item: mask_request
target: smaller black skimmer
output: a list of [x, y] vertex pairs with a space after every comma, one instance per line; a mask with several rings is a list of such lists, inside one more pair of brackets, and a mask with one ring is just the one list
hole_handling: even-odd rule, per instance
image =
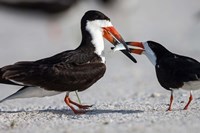
[[5, 66], [0, 69], [0, 83], [7, 84], [15, 85], [19, 85], [24, 86], [15, 93], [0, 101], [1, 102], [12, 99], [21, 98], [39, 97], [50, 96], [66, 92], [66, 96], [64, 100], [67, 105], [72, 109], [74, 113], [79, 114], [84, 113], [84, 110], [77, 110], [71, 105], [75, 105], [81, 109], [86, 109], [91, 106], [85, 105], [81, 105], [73, 101], [69, 97], [69, 93], [73, 91], [82, 91], [88, 88], [101, 78], [104, 74], [106, 70], [105, 59], [102, 54], [104, 49], [104, 44], [103, 37], [115, 45], [118, 43], [124, 44], [127, 49], [122, 52], [128, 55], [134, 61], [135, 59], [129, 55], [128, 47], [126, 46], [124, 41], [121, 36], [113, 26], [109, 18], [102, 13], [101, 12], [92, 10], [85, 13], [85, 14], [82, 18], [81, 22], [82, 40], [80, 46], [74, 50], [69, 50], [55, 55], [51, 57], [35, 61], [26, 61], [18, 62], [12, 65]]
[[200, 89], [200, 63], [196, 60], [192, 58], [180, 55], [173, 53], [168, 50], [163, 46], [160, 44], [156, 42], [150, 41], [146, 41], [148, 42], [127, 42], [127, 45], [130, 45], [135, 47], [139, 47], [142, 49], [132, 49], [131, 52], [137, 54], [145, 54], [147, 57], [155, 67], [156, 72], [158, 81], [159, 81], [160, 85], [166, 89], [171, 91], [171, 96], [168, 111], [171, 111], [172, 109], [173, 95], [173, 91], [179, 89], [179, 88], [190, 91], [190, 95], [189, 100], [185, 107], [184, 106], [184, 110], [187, 110], [189, 105], [193, 99], [192, 92], [192, 90], [195, 90]]

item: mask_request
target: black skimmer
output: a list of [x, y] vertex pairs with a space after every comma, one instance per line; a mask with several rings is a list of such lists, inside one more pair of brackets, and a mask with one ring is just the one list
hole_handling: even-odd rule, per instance
[[[77, 3], [81, 1], [82, 0], [0, 0], [0, 5], [7, 7], [24, 10], [29, 11], [27, 10], [34, 11], [41, 11], [45, 13], [51, 14], [55, 14], [63, 12], [67, 10], [71, 7]], [[105, 4], [113, 3], [115, 1], [113, 0], [95, 0]]]
[[[76, 103], [69, 98], [69, 93], [73, 91], [82, 91], [88, 88], [101, 78], [104, 74], [106, 70], [105, 59], [102, 54], [104, 48], [104, 44], [103, 37], [110, 41], [115, 45], [119, 42], [125, 45], [123, 38], [121, 36], [113, 26], [109, 18], [102, 13], [98, 11], [91, 10], [91, 11], [86, 12], [81, 21], [81, 25], [82, 39], [80, 46], [74, 50], [65, 51], [61, 53], [55, 55], [51, 57], [35, 61], [26, 61], [18, 62], [12, 65], [5, 66], [0, 69], [0, 83], [16, 85], [22, 85], [23, 87], [15, 93], [0, 101], [1, 102], [12, 99], [21, 98], [39, 97], [50, 96], [66, 92], [65, 102], [73, 111], [76, 114], [84, 113], [86, 110], [76, 110], [72, 105], [72, 104], [82, 109], [86, 109], [91, 107], [87, 105], [83, 105]], [[127, 53], [124, 51], [128, 56], [129, 51], [126, 45]], [[134, 57], [132, 60], [134, 61]]]
[[62, 12], [68, 9], [72, 6], [78, 1], [76, 0], [1, 0], [0, 3], [0, 5], [8, 7], [12, 7], [13, 8], [25, 10], [40, 11], [45, 12], [51, 14], [53, 13], [54, 14]]
[[107, 4], [108, 2], [108, 4], [114, 2], [116, 0], [98, 0], [100, 1]]
[[171, 52], [165, 48], [165, 47], [158, 43], [153, 41], [148, 41], [146, 42], [127, 42], [127, 45], [136, 46], [134, 47], [139, 47], [142, 49], [132, 49], [131, 52], [137, 54], [145, 54], [147, 57], [155, 67], [157, 78], [161, 86], [166, 89], [170, 91], [171, 91], [170, 103], [169, 106], [168, 111], [171, 111], [172, 109], [173, 95], [173, 91], [179, 89], [179, 88], [190, 91], [190, 95], [189, 100], [185, 107], [184, 106], [184, 110], [187, 110], [189, 105], [193, 99], [192, 92], [192, 90], [195, 90], [200, 89], [200, 63], [196, 60], [192, 58], [176, 54]]

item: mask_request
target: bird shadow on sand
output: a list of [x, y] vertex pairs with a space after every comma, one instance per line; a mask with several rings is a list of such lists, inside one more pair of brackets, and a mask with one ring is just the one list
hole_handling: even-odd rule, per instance
[[[93, 115], [108, 114], [113, 114], [117, 113], [122, 114], [133, 114], [138, 113], [142, 113], [145, 111], [139, 110], [121, 110], [105, 109], [95, 109], [91, 110], [86, 110], [86, 113], [83, 115]], [[55, 109], [50, 109], [46, 110], [41, 110], [38, 112], [43, 113], [47, 112], [59, 115], [77, 115], [73, 113], [72, 110], [62, 109], [59, 110]]]
[[144, 113], [143, 112], [145, 111], [139, 110], [122, 110], [124, 109], [119, 110], [107, 109], [97, 109], [93, 110], [87, 110], [89, 111], [85, 114], [91, 115], [106, 114], [112, 113], [127, 114]]
[[[9, 114], [16, 113], [24, 113], [22, 112], [31, 113], [36, 113], [36, 112], [40, 114], [41, 113], [50, 113], [58, 115], [76, 115], [71, 111], [73, 110], [67, 109], [46, 109], [42, 110], [38, 110], [28, 111], [24, 110], [12, 111], [0, 111], [0, 114], [5, 113], [11, 113]], [[85, 114], [83, 115], [92, 115], [107, 114], [112, 114], [116, 113], [123, 114], [129, 114], [142, 113], [145, 111], [139, 110], [122, 110], [124, 109], [120, 110], [106, 109], [94, 109], [92, 110], [87, 110]]]

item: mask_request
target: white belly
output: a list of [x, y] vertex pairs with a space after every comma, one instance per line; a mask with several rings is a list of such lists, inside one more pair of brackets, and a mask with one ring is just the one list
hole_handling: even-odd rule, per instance
[[196, 90], [200, 89], [200, 80], [196, 81], [185, 82], [183, 87], [181, 89], [187, 90], [191, 91], [189, 90]]

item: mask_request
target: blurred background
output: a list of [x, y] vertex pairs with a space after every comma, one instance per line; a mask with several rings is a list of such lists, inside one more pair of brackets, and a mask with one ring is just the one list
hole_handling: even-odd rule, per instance
[[[0, 0], [0, 67], [17, 62], [17, 61], [34, 60], [51, 56], [60, 52], [67, 50], [74, 49], [79, 46], [81, 40], [80, 21], [85, 12], [92, 9], [98, 10], [110, 17], [113, 24], [121, 34], [126, 41], [140, 41], [153, 40], [159, 42], [171, 51], [180, 54], [190, 56], [200, 61], [200, 0], [170, 0], [166, 1], [156, 0]], [[141, 94], [142, 93], [152, 93], [156, 92], [169, 94], [159, 84], [156, 78], [154, 67], [145, 56], [135, 56], [138, 61], [137, 65], [132, 62], [120, 52], [113, 53], [110, 49], [111, 45], [105, 40], [106, 49], [105, 50], [105, 54], [107, 66], [107, 72], [103, 78], [87, 90], [79, 94], [86, 103], [94, 103], [100, 101], [112, 101], [121, 98], [132, 98]], [[3, 98], [19, 89], [19, 87], [4, 85], [0, 85], [0, 98]], [[50, 98], [55, 98], [59, 99], [57, 103], [64, 105], [64, 102], [61, 103], [65, 94], [62, 94], [62, 99], [60, 95]], [[52, 102], [44, 99], [40, 101], [41, 105], [46, 102]], [[8, 101], [5, 106], [12, 105]], [[18, 107], [22, 104], [16, 102]]]

